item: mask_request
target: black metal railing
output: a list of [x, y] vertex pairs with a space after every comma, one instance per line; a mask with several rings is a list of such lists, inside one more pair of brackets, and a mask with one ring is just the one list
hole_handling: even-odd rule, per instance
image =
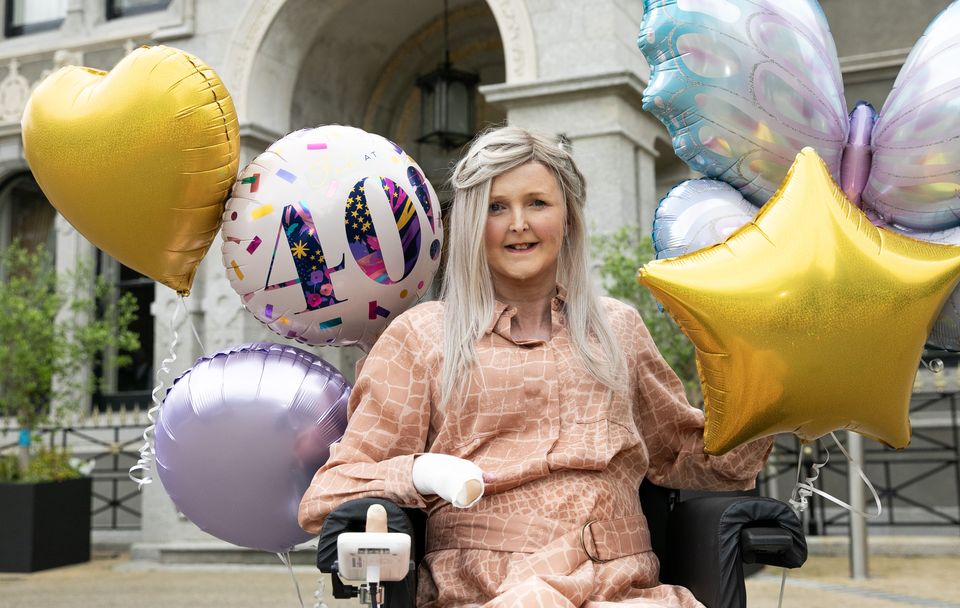
[[[923, 528], [960, 533], [960, 407], [956, 394], [916, 395], [910, 411], [914, 426], [912, 443], [906, 450], [893, 450], [865, 440], [864, 468], [883, 502], [883, 516], [869, 521], [871, 527]], [[80, 459], [94, 459], [92, 518], [93, 529], [138, 529], [141, 525], [141, 497], [134, 482], [128, 478], [128, 470], [138, 459], [146, 417], [139, 407], [112, 403], [107, 412], [93, 410], [90, 415], [60, 427], [39, 429], [40, 440], [47, 445], [68, 449]], [[774, 452], [759, 481], [762, 493], [787, 499], [796, 479], [798, 459], [802, 453], [801, 473], [805, 477], [810, 475], [812, 464], [823, 462], [829, 449], [830, 462], [822, 468], [817, 486], [843, 500], [847, 499], [847, 463], [829, 437], [804, 445], [790, 435], [778, 437]], [[824, 499], [814, 496], [803, 520], [808, 534], [843, 534], [849, 528], [849, 515]], [[20, 430], [10, 421], [0, 420], [0, 453], [16, 450]], [[836, 433], [841, 441], [846, 441], [845, 433]]]
[[[864, 470], [881, 499], [883, 511], [880, 517], [868, 520], [870, 527], [922, 528], [960, 533], [960, 419], [956, 394], [915, 395], [910, 412], [914, 427], [910, 447], [897, 451], [868, 440], [864, 441]], [[783, 436], [778, 439], [774, 452], [759, 482], [762, 492], [786, 499], [796, 479], [798, 462], [802, 455], [800, 470], [803, 477], [811, 475], [813, 463], [823, 463], [829, 451], [829, 461], [821, 470], [816, 486], [846, 502], [848, 494], [848, 464], [829, 436], [803, 446], [796, 438]], [[850, 514], [819, 496], [813, 496], [803, 520], [809, 534], [835, 534], [847, 532]], [[873, 502], [868, 493], [867, 508], [871, 511]], [[846, 433], [836, 434], [841, 441], [846, 441]]]
[[[93, 416], [59, 427], [47, 427], [34, 430], [40, 441], [47, 446], [70, 450], [71, 454], [82, 460], [94, 460], [94, 465], [91, 473], [93, 490], [91, 509], [92, 527], [96, 529], [131, 530], [140, 528], [142, 515], [141, 496], [136, 484], [128, 476], [129, 468], [137, 462], [146, 420], [141, 412], [123, 408], [107, 415], [100, 415], [95, 411]], [[19, 429], [13, 423], [0, 421], [0, 453], [15, 450], [18, 444]]]

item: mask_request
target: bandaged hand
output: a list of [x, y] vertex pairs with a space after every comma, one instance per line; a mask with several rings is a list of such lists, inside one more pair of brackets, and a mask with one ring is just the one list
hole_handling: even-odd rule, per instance
[[413, 483], [420, 495], [436, 495], [459, 508], [468, 508], [477, 503], [483, 495], [484, 488], [483, 471], [471, 462], [460, 458], [444, 454], [427, 453], [416, 457], [412, 471]]

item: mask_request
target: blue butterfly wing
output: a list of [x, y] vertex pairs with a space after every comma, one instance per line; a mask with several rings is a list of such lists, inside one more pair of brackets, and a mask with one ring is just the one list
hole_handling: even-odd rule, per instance
[[836, 50], [820, 5], [812, 0], [647, 0], [638, 43], [652, 70], [644, 96], [644, 108], [664, 123], [670, 133], [676, 154], [694, 170], [733, 185], [751, 202], [761, 206], [776, 191], [797, 154], [804, 146], [814, 147], [837, 176], [848, 127]]
[[960, 225], [960, 65], [960, 2], [953, 2], [934, 20], [911, 51], [880, 113], [872, 134], [873, 156], [870, 175], [863, 193], [863, 201], [878, 212], [885, 221], [923, 230], [939, 230]]

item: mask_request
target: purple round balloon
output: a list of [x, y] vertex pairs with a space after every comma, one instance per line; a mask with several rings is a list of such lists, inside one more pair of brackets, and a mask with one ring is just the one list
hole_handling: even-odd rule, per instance
[[235, 545], [281, 553], [312, 537], [297, 525], [298, 505], [316, 470], [329, 458], [329, 446], [341, 437], [346, 427], [346, 409], [351, 387], [337, 369], [310, 353], [294, 347], [267, 343], [241, 345], [200, 359], [194, 366], [174, 381], [165, 398], [156, 427], [156, 469], [163, 486], [179, 510], [202, 530]]

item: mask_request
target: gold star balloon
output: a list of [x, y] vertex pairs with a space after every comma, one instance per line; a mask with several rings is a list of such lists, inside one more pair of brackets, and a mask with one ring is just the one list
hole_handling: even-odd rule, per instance
[[652, 262], [639, 270], [638, 281], [649, 288], [694, 343], [706, 407], [705, 452], [720, 455], [747, 441], [780, 432], [791, 432], [807, 442], [836, 429], [852, 430], [896, 448], [907, 447], [911, 433], [908, 411], [912, 386], [926, 338], [942, 306], [960, 278], [960, 247], [920, 242], [872, 225], [866, 216], [845, 198], [823, 162], [811, 148], [805, 148], [797, 157], [782, 185], [753, 220], [720, 244], [676, 258]]

